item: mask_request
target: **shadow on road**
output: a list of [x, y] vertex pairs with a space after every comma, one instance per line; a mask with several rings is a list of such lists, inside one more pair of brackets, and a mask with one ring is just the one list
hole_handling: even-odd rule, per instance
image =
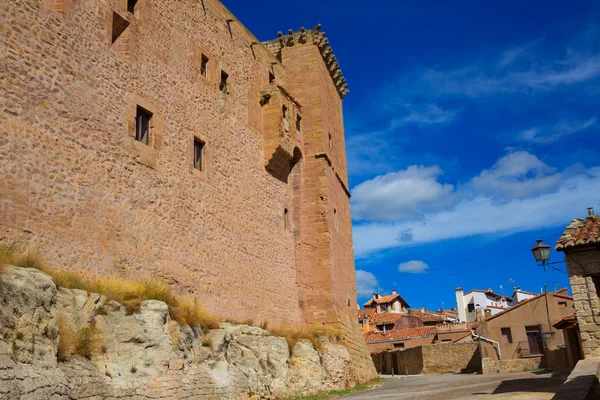
[[506, 380], [501, 382], [500, 385], [491, 393], [494, 394], [516, 392], [536, 392], [555, 393], [564, 380], [565, 379], [548, 377], [549, 378], [530, 378]]

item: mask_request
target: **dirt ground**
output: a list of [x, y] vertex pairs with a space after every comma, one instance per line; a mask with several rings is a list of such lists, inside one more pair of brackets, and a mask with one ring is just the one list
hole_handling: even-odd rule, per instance
[[452, 400], [458, 399], [499, 400], [550, 400], [566, 378], [566, 374], [559, 375], [546, 372], [524, 372], [520, 373], [488, 375], [426, 375], [390, 378], [385, 380], [384, 384], [378, 388], [344, 397], [344, 399], [365, 399]]

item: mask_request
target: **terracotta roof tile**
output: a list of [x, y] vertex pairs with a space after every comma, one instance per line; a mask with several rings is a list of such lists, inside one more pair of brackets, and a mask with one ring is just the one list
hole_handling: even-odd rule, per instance
[[408, 315], [417, 317], [423, 321], [424, 322], [444, 322], [445, 318], [433, 313], [427, 312], [423, 312], [419, 310], [408, 310]]
[[[488, 321], [495, 318], [505, 314], [513, 310], [538, 299], [546, 295], [543, 293], [526, 299], [520, 302], [509, 308], [503, 309], [505, 310], [484, 319]], [[557, 297], [569, 300], [573, 300], [574, 299], [570, 296], [563, 295], [562, 293], [549, 293], [556, 297]]]
[[370, 322], [377, 325], [388, 323], [390, 323], [388, 324], [394, 323], [400, 318], [404, 315], [403, 314], [397, 313], [386, 312], [384, 313], [377, 313], [373, 314], [370, 318]]
[[367, 307], [373, 304], [373, 303], [378, 304], [383, 304], [392, 302], [398, 298], [402, 304], [404, 304], [406, 308], [410, 307], [408, 303], [398, 294], [393, 294], [391, 295], [383, 296], [376, 300], [372, 298], [366, 302], [366, 303], [362, 306]]
[[556, 251], [562, 251], [569, 248], [591, 244], [596, 244], [600, 243], [600, 220], [597, 215], [590, 215], [585, 220], [582, 218], [572, 220], [569, 226], [567, 226], [563, 234], [558, 240], [555, 247]]
[[411, 328], [388, 330], [385, 334], [381, 331], [375, 332], [370, 332], [365, 334], [365, 339], [367, 343], [381, 342], [383, 341], [406, 340], [414, 338], [429, 337], [436, 335], [436, 327], [421, 327], [419, 328]]
[[576, 313], [574, 312], [564, 317], [558, 321], [552, 324], [555, 328], [560, 329], [571, 327], [576, 325], [577, 323]]

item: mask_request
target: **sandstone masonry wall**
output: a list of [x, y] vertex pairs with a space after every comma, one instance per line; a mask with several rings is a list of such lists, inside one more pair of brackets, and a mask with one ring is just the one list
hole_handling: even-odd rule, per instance
[[[224, 7], [214, 0], [179, 2], [138, 1], [134, 15], [126, 10], [124, 1], [79, 0], [68, 13], [56, 13], [39, 0], [2, 3], [2, 84], [0, 156], [0, 235], [37, 244], [54, 264], [67, 268], [85, 268], [92, 272], [158, 276], [184, 292], [193, 294], [212, 311], [230, 318], [299, 322], [293, 231], [284, 229], [283, 210], [292, 208], [292, 188], [264, 170], [259, 88], [268, 85], [268, 70], [276, 59], [261, 46], [248, 46], [255, 39], [237, 22], [227, 24]], [[113, 12], [128, 20], [131, 38], [128, 57], [111, 47]], [[149, 147], [134, 140], [136, 104], [154, 113]], [[205, 169], [202, 173], [191, 167], [194, 136], [205, 142]], [[220, 69], [229, 73], [230, 95], [224, 96], [219, 89]], [[201, 75], [198, 63], [202, 53], [209, 57], [207, 77]], [[285, 74], [280, 67], [278, 79], [285, 82]]]
[[[318, 28], [298, 33], [275, 53], [280, 41], [263, 45], [217, 0], [137, 1], [132, 13], [125, 0], [25, 0], [17, 2], [3, 1], [0, 16], [4, 38], [0, 43], [0, 159], [0, 238], [36, 244], [56, 267], [129, 277], [159, 277], [181, 292], [194, 295], [211, 311], [229, 319], [280, 322], [326, 322], [342, 327], [354, 364], [353, 379], [363, 381], [376, 375], [354, 314], [356, 298], [350, 210], [341, 101], [347, 90], [338, 67], [322, 45], [325, 36]], [[152, 113], [148, 144], [135, 140], [137, 107]], [[194, 141], [203, 142], [201, 171], [193, 167]], [[290, 110], [286, 120], [277, 121], [284, 105]], [[222, 72], [227, 73], [227, 84], [221, 86]], [[296, 116], [301, 116], [301, 129], [296, 129]]]
[[581, 343], [583, 351], [585, 357], [596, 357], [600, 356], [600, 300], [597, 295], [593, 279], [591, 275], [600, 274], [600, 250], [592, 248], [582, 248], [565, 250], [565, 255], [577, 318], [580, 331]]

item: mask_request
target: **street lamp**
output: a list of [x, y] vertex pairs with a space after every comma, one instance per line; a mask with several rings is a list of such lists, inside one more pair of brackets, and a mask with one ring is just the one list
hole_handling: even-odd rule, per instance
[[546, 265], [564, 263], [564, 261], [548, 262], [550, 258], [550, 246], [543, 243], [541, 239], [536, 239], [537, 244], [531, 250], [538, 264], [539, 265], [544, 267], [544, 272], [546, 269]]

